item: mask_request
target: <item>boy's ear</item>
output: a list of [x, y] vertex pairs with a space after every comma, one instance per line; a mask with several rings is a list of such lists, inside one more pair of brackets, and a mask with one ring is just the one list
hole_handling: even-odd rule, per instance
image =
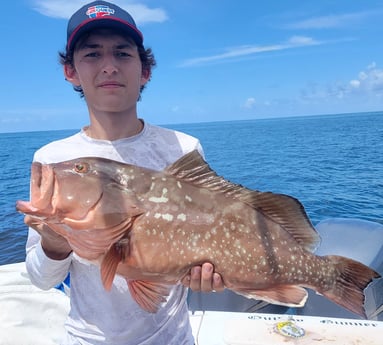
[[65, 79], [75, 86], [80, 86], [81, 84], [79, 81], [76, 70], [70, 65], [64, 65], [64, 73]]
[[151, 72], [150, 69], [142, 69], [141, 82], [141, 84], [142, 86], [146, 84], [149, 80], [151, 76]]

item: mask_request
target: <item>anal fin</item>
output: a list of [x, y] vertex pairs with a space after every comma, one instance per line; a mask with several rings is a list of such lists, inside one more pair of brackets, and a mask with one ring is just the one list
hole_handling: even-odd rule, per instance
[[308, 297], [307, 290], [299, 286], [293, 285], [279, 285], [266, 290], [257, 290], [237, 289], [233, 289], [234, 292], [248, 298], [251, 298], [265, 301], [269, 303], [274, 304], [290, 307], [303, 307], [305, 304]]

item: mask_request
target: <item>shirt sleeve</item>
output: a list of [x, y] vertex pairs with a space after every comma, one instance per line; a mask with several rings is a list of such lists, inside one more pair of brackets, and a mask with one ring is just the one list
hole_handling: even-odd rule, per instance
[[66, 277], [69, 271], [72, 259], [72, 253], [66, 258], [62, 260], [54, 260], [46, 256], [46, 255], [41, 245], [41, 236], [33, 229], [29, 227], [28, 239], [26, 245], [26, 268], [32, 283], [36, 286], [44, 290], [52, 288], [63, 281]]

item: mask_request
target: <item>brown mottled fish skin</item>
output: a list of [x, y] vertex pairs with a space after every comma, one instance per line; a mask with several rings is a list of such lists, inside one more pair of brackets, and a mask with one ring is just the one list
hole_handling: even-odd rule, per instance
[[222, 277], [226, 287], [241, 295], [287, 306], [303, 306], [307, 298], [305, 287], [313, 289], [336, 303], [365, 318], [363, 289], [375, 278], [380, 278], [379, 274], [363, 264], [347, 258], [338, 256], [317, 256], [312, 253], [320, 243], [319, 236], [311, 224], [301, 204], [294, 198], [284, 195], [250, 190], [239, 185], [233, 184], [216, 175], [197, 152], [192, 151], [161, 172], [99, 158], [82, 158], [65, 162], [47, 165], [34, 164], [32, 168], [32, 193], [31, 202], [17, 201], [17, 210], [39, 218], [67, 239], [76, 253], [83, 258], [99, 261], [104, 286], [109, 289], [116, 273], [126, 277], [133, 298], [147, 311], [156, 312], [167, 295], [170, 285], [178, 283], [189, 271], [191, 267], [210, 261]]

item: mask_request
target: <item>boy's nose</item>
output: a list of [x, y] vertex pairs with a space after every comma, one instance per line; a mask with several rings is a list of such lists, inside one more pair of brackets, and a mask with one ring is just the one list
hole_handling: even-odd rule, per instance
[[103, 69], [103, 73], [112, 74], [118, 71], [118, 70], [115, 59], [112, 57], [105, 57], [102, 68]]

